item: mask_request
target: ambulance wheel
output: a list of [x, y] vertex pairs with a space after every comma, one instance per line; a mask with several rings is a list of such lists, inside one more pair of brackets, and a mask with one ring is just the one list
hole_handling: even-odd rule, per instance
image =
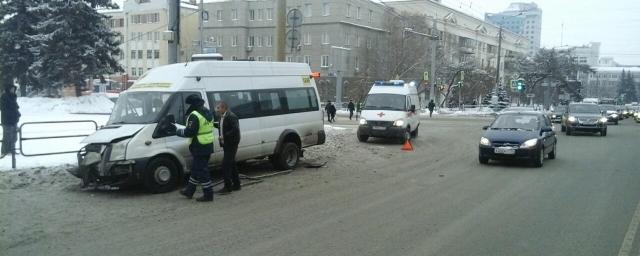
[[282, 148], [278, 154], [272, 158], [273, 163], [276, 169], [283, 170], [287, 170], [292, 169], [296, 167], [299, 161], [300, 156], [298, 147], [295, 143], [291, 142], [286, 142], [282, 147]]
[[178, 168], [174, 162], [167, 158], [163, 157], [159, 157], [151, 160], [148, 164], [144, 174], [144, 184], [147, 189], [152, 193], [163, 193], [171, 191], [176, 188], [179, 182], [179, 172]]

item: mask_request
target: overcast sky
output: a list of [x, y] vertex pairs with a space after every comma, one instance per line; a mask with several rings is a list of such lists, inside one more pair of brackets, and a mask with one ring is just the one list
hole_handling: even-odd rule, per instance
[[[542, 22], [542, 47], [550, 48], [560, 46], [562, 37], [562, 45], [570, 45], [574, 46], [586, 44], [590, 42], [601, 42], [601, 56], [609, 56], [614, 57], [616, 61], [622, 64], [629, 64], [640, 65], [640, 0], [534, 0], [543, 11]], [[483, 17], [485, 12], [499, 12], [507, 8], [513, 0], [442, 0], [447, 5], [478, 17]], [[561, 38], [562, 30], [562, 24], [564, 24], [564, 34]], [[124, 0], [115, 0], [120, 5]]]

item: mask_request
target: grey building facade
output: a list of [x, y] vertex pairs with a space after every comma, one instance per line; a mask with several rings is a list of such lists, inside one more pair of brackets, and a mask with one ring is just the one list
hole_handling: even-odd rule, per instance
[[533, 2], [529, 3], [517, 2], [515, 3], [511, 3], [505, 11], [498, 13], [489, 13], [485, 14], [485, 20], [512, 32], [527, 38], [529, 42], [528, 55], [534, 55], [540, 47], [541, 43], [541, 34], [542, 10]]

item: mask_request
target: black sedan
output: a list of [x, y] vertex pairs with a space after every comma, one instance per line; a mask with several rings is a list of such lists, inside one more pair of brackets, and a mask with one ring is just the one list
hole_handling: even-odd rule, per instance
[[566, 112], [566, 106], [558, 106], [554, 107], [554, 110], [549, 113], [549, 117], [553, 123], [561, 123], [563, 114]]
[[509, 159], [524, 160], [529, 162], [536, 167], [542, 167], [545, 155], [550, 159], [555, 159], [557, 139], [552, 127], [551, 121], [545, 114], [537, 112], [507, 112], [501, 114], [494, 120], [492, 124], [482, 128], [487, 131], [480, 140], [479, 149], [479, 163], [486, 164], [492, 159], [496, 160]]

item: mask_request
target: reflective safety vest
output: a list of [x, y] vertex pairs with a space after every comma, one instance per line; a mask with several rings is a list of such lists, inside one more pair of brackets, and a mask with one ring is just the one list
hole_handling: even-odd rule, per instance
[[213, 143], [214, 139], [213, 128], [214, 127], [212, 122], [207, 120], [207, 119], [198, 112], [194, 111], [190, 113], [193, 115], [197, 118], [199, 123], [199, 127], [197, 135], [197, 139], [199, 143], [199, 144], [204, 145]]

